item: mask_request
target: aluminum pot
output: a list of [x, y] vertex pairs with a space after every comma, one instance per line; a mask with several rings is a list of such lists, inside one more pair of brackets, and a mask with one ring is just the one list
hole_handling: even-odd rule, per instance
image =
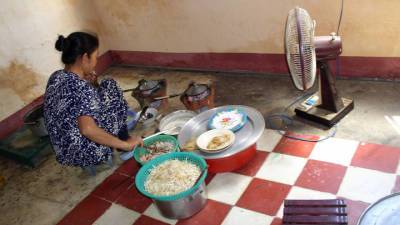
[[49, 136], [45, 125], [43, 114], [43, 104], [37, 106], [31, 110], [26, 114], [25, 115], [23, 119], [25, 125], [31, 130], [33, 134], [39, 137]]
[[205, 182], [203, 182], [192, 194], [180, 199], [172, 201], [167, 201], [153, 200], [157, 208], [163, 216], [168, 218], [175, 219], [182, 219], [187, 218], [192, 216], [204, 208], [207, 202], [207, 195]]

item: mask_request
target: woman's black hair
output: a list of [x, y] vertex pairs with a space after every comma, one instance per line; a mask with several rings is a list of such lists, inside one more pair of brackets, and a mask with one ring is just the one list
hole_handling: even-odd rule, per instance
[[57, 50], [62, 52], [62, 62], [65, 64], [71, 64], [75, 63], [76, 59], [80, 56], [84, 55], [86, 52], [89, 56], [99, 47], [99, 41], [96, 35], [91, 34], [83, 32], [74, 32], [69, 35], [66, 38], [60, 34], [55, 44], [55, 47]]

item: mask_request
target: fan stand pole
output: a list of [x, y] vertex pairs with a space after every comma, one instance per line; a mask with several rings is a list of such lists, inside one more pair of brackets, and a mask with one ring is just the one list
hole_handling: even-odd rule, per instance
[[335, 81], [330, 71], [329, 64], [325, 61], [318, 61], [318, 67], [320, 70], [320, 92], [309, 98], [313, 98], [317, 94], [320, 98], [320, 104], [311, 106], [307, 105], [307, 100], [295, 108], [295, 112], [298, 117], [327, 127], [331, 127], [341, 120], [345, 116], [354, 108], [354, 104], [353, 100], [339, 97], [335, 85]]
[[318, 65], [320, 72], [320, 86], [321, 104], [317, 106], [317, 107], [331, 111], [336, 113], [340, 111], [344, 106], [342, 99], [338, 96], [337, 90], [335, 86], [335, 80], [334, 80], [330, 70], [329, 64], [325, 61], [319, 61], [317, 65]]

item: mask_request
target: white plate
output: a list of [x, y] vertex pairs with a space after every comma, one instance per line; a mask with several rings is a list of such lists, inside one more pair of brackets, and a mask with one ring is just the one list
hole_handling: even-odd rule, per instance
[[225, 110], [219, 111], [212, 116], [210, 120], [208, 125], [209, 129], [227, 129], [231, 130], [235, 132], [241, 129], [247, 122], [247, 116], [245, 112], [237, 108], [230, 108]]
[[[235, 135], [231, 130], [223, 129], [215, 129], [206, 132], [199, 136], [196, 142], [197, 146], [199, 147], [201, 151], [203, 151], [207, 153], [217, 153], [227, 149], [235, 142]], [[207, 146], [211, 140], [215, 137], [225, 135], [225, 134], [229, 136], [229, 141], [225, 142], [222, 146], [221, 144], [217, 149], [208, 149]]]

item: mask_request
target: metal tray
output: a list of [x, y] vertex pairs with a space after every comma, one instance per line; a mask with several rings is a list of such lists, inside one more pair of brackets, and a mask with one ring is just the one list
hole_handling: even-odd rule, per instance
[[193, 151], [196, 153], [206, 159], [215, 159], [228, 157], [233, 155], [246, 149], [256, 143], [261, 136], [264, 131], [265, 127], [265, 121], [261, 113], [255, 109], [247, 106], [235, 105], [225, 106], [215, 108], [204, 112], [200, 114], [188, 121], [182, 129], [178, 136], [178, 141], [181, 148], [190, 140], [199, 136], [208, 130], [207, 127], [209, 119], [218, 111], [230, 108], [238, 108], [246, 112], [248, 116], [248, 121], [239, 131], [235, 132], [235, 140], [234, 144], [225, 151], [218, 153], [213, 154], [209, 154], [198, 151]]
[[379, 200], [368, 207], [364, 212], [358, 221], [358, 225], [400, 225], [400, 193], [396, 193], [385, 197]]

